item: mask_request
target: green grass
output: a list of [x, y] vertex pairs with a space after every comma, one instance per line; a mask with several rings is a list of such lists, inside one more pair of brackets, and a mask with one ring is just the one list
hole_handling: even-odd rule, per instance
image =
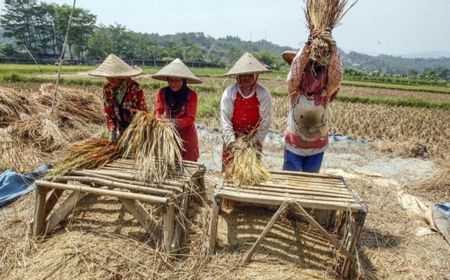
[[389, 89], [409, 91], [430, 92], [437, 93], [450, 94], [450, 87], [446, 87], [426, 85], [404, 85], [384, 83], [380, 83], [360, 81], [349, 81], [345, 80], [341, 83], [346, 86], [354, 86], [359, 87], [376, 88]]

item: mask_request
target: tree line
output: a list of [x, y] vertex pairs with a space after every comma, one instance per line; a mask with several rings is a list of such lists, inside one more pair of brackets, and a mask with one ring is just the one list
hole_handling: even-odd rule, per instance
[[[199, 32], [185, 33], [178, 33], [174, 35], [163, 35], [133, 32], [120, 24], [106, 26], [96, 24], [96, 16], [86, 9], [75, 8], [66, 51], [66, 59], [77, 60], [102, 60], [111, 52], [127, 60], [146, 60], [169, 61], [177, 57], [188, 62], [208, 62], [223, 66], [229, 66], [234, 62], [246, 51], [251, 51], [263, 62], [274, 69], [278, 69], [283, 66], [287, 67], [280, 58], [281, 52], [290, 48], [278, 46], [267, 41], [251, 42], [243, 41], [239, 38], [230, 36], [217, 39]], [[2, 30], [0, 34], [0, 56], [9, 57], [27, 57], [31, 54], [38, 59], [52, 58], [56, 61], [60, 54], [72, 6], [40, 2], [36, 0], [5, 0], [4, 14], [0, 18], [0, 26]]]

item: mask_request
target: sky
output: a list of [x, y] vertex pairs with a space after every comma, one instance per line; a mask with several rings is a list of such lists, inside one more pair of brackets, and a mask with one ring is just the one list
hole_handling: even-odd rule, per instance
[[[174, 0], [77, 0], [76, 6], [88, 10], [97, 16], [97, 24], [109, 25], [117, 23], [125, 26], [130, 30], [138, 32], [155, 33], [162, 35], [180, 32], [202, 32], [215, 38], [227, 36], [238, 36], [243, 40], [255, 41], [265, 39], [276, 44], [298, 49], [308, 37], [303, 12], [304, 0], [192, 0], [188, 1]], [[332, 32], [340, 48], [347, 52], [354, 51], [375, 55], [379, 54], [404, 55], [436, 51], [444, 51], [450, 53], [450, 0], [360, 0], [343, 19], [342, 24]], [[72, 5], [72, 0], [52, 0], [47, 2]], [[0, 10], [4, 8], [3, 1], [0, 1]]]

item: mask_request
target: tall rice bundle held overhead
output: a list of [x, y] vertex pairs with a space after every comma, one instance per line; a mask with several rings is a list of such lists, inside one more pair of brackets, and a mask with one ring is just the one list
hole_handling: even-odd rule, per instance
[[65, 175], [76, 169], [85, 168], [92, 169], [99, 168], [116, 159], [119, 158], [120, 154], [115, 143], [113, 143], [105, 139], [98, 139], [94, 138], [70, 147], [66, 156], [58, 165], [48, 173], [47, 177], [56, 177]]
[[330, 32], [336, 27], [340, 24], [342, 19], [351, 7], [352, 8], [358, 1], [354, 1], [347, 9], [348, 0], [306, 0], [305, 16], [307, 21], [307, 26], [311, 32], [315, 31], [322, 32], [328, 29]]
[[258, 149], [256, 142], [247, 140], [248, 136], [244, 136], [237, 139], [231, 147], [231, 168], [227, 169], [226, 178], [231, 180], [236, 186], [251, 185], [256, 185], [268, 179], [270, 176], [268, 169], [263, 164], [261, 158], [261, 153]]
[[336, 46], [336, 43], [332, 37], [331, 33], [334, 28], [339, 25], [342, 19], [351, 7], [352, 8], [358, 1], [354, 1], [347, 9], [348, 0], [306, 0], [305, 14], [308, 30], [309, 28], [311, 43], [311, 53], [310, 58], [314, 61], [321, 65], [326, 65], [330, 62], [331, 56], [335, 50]]
[[167, 120], [161, 120], [156, 118], [153, 114], [145, 112], [138, 111], [130, 124], [121, 137], [118, 144], [122, 152], [124, 157], [132, 156], [135, 161], [135, 168], [137, 169], [142, 180], [153, 181], [160, 182], [167, 178], [170, 171], [182, 172], [182, 156], [181, 151], [182, 147], [182, 140], [173, 123]]

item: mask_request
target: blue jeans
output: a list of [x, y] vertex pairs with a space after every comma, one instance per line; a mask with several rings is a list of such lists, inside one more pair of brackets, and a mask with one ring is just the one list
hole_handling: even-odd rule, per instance
[[284, 161], [283, 170], [290, 171], [294, 171], [314, 173], [318, 173], [320, 169], [323, 160], [324, 152], [310, 156], [300, 156], [289, 151], [285, 149]]

